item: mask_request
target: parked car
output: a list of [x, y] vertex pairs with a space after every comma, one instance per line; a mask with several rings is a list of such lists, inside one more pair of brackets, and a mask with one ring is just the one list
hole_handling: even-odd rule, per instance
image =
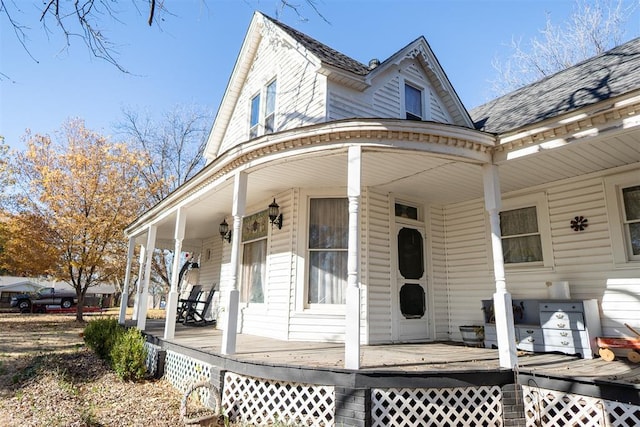
[[63, 308], [69, 308], [78, 303], [75, 291], [56, 289], [52, 287], [39, 289], [35, 294], [20, 294], [11, 298], [11, 307], [17, 307], [21, 313], [38, 312], [44, 312], [47, 305], [58, 305]]

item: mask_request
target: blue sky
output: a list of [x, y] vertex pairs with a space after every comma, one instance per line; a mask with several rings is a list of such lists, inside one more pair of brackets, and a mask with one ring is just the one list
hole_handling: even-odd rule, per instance
[[[63, 40], [56, 32], [48, 34], [42, 29], [37, 8], [42, 2], [27, 0], [14, 0], [24, 11], [13, 18], [30, 27], [27, 44], [37, 63], [21, 47], [4, 17], [0, 15], [0, 72], [10, 77], [0, 79], [0, 134], [10, 146], [20, 148], [22, 135], [27, 127], [35, 133], [53, 133], [69, 118], [82, 117], [89, 128], [107, 135], [114, 135], [114, 125], [122, 121], [122, 108], [133, 109], [158, 117], [178, 105], [200, 105], [208, 108], [214, 118], [254, 10], [259, 10], [364, 63], [372, 58], [385, 59], [418, 37], [424, 35], [466, 107], [470, 109], [490, 99], [489, 81], [495, 78], [492, 59], [508, 55], [507, 45], [512, 38], [528, 40], [544, 27], [547, 12], [556, 25], [566, 21], [575, 6], [574, 0], [474, 0], [424, 1], [380, 0], [316, 0], [317, 7], [329, 23], [324, 21], [300, 0], [292, 2], [302, 5], [301, 12], [307, 20], [302, 20], [291, 10], [278, 10], [279, 0], [179, 0], [167, 1], [171, 14], [152, 27], [146, 25], [146, 9], [138, 10], [127, 0], [120, 1], [120, 22], [104, 21], [103, 25], [119, 52], [118, 60], [130, 73], [123, 73], [107, 62], [91, 57], [82, 41], [75, 39], [67, 50]], [[640, 35], [640, 12], [636, 9], [628, 21], [626, 40]]]

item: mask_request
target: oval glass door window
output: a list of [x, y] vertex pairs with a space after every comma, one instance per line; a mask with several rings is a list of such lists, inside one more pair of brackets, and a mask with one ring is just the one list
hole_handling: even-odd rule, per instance
[[397, 244], [398, 242], [398, 263], [400, 274], [406, 279], [418, 279], [422, 278], [424, 271], [423, 240], [422, 234], [418, 230], [411, 228], [402, 228], [398, 233]]
[[408, 319], [418, 319], [423, 317], [426, 309], [425, 304], [425, 293], [423, 287], [418, 284], [409, 284], [407, 283], [402, 286], [400, 290], [400, 308], [403, 316]]

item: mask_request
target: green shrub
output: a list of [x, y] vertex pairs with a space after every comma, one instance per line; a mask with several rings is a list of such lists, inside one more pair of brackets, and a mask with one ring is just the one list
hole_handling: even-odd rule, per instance
[[145, 340], [140, 331], [134, 328], [130, 328], [120, 335], [111, 350], [110, 354], [113, 368], [120, 378], [124, 380], [138, 380], [143, 378], [146, 373], [146, 362], [147, 352], [144, 346]]
[[110, 361], [110, 354], [114, 345], [118, 340], [118, 339], [124, 332], [124, 328], [119, 325], [116, 319], [112, 318], [99, 318], [90, 321], [84, 330], [84, 340], [88, 347], [95, 351], [98, 356], [105, 360]]

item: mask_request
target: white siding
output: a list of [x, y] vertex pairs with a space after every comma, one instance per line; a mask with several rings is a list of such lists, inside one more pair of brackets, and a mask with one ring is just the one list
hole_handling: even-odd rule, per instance
[[328, 100], [328, 120], [336, 120], [357, 117], [404, 118], [404, 105], [402, 104], [404, 87], [403, 81], [422, 87], [426, 112], [425, 119], [445, 123], [454, 123], [447, 107], [433, 87], [421, 65], [414, 58], [403, 61], [400, 68], [393, 67], [377, 76], [372, 83], [371, 87], [362, 92], [342, 87], [334, 83], [329, 83]]
[[[572, 299], [598, 299], [601, 304], [601, 318], [606, 335], [624, 332], [624, 323], [638, 318], [637, 314], [640, 309], [640, 293], [637, 285], [640, 278], [640, 265], [631, 263], [623, 269], [614, 268], [608, 217], [605, 202], [603, 177], [593, 177], [571, 180], [546, 188], [553, 253], [553, 268], [506, 269], [507, 287], [514, 298], [544, 298], [548, 296], [546, 282], [568, 281]], [[488, 299], [492, 297], [494, 286], [488, 239], [488, 225], [481, 200], [476, 202], [447, 206], [445, 212], [446, 256], [447, 260], [451, 310], [450, 331], [451, 337], [458, 340], [457, 326], [466, 323], [481, 323], [480, 299]], [[588, 226], [584, 231], [576, 232], [570, 226], [570, 221], [576, 216], [583, 216], [588, 219]], [[531, 192], [543, 191], [538, 188]]]
[[434, 311], [430, 313], [434, 322], [434, 327], [435, 331], [434, 339], [439, 340], [444, 340], [449, 339], [449, 301], [447, 269], [447, 260], [445, 246], [445, 229], [444, 212], [441, 206], [429, 206], [429, 215], [428, 232], [430, 239], [431, 255], [430, 259], [431, 269], [430, 289], [431, 301], [430, 309]]
[[390, 238], [390, 220], [389, 215], [390, 203], [388, 194], [378, 193], [368, 189], [368, 235], [366, 239], [366, 257], [363, 257], [363, 270], [367, 270], [367, 286], [369, 330], [369, 344], [390, 342], [392, 336], [391, 289], [392, 278], [390, 268], [391, 243]]
[[324, 121], [325, 117], [326, 79], [316, 72], [317, 66], [309, 60], [305, 58], [283, 39], [273, 40], [275, 33], [267, 33], [261, 41], [256, 53], [253, 64], [242, 89], [219, 150], [219, 154], [240, 143], [249, 139], [250, 99], [261, 90], [264, 103], [264, 87], [275, 78], [277, 79], [276, 104], [276, 131], [294, 128]]

